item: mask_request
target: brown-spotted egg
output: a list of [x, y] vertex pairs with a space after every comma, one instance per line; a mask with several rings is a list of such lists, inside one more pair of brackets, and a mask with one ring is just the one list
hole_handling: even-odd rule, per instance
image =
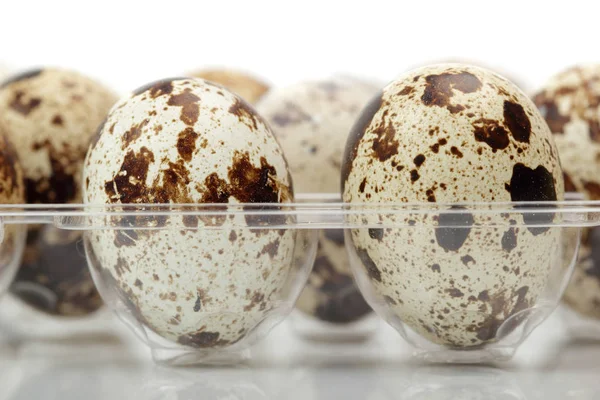
[[[0, 126], [0, 204], [23, 204], [25, 201], [25, 192], [22, 167], [17, 154], [12, 144], [3, 133]], [[24, 228], [18, 225], [7, 224], [3, 224], [0, 236], [0, 293], [4, 293], [12, 281], [15, 271], [14, 267], [20, 257], [18, 252], [25, 240], [24, 232]]]
[[[271, 90], [257, 105], [257, 109], [267, 120], [281, 144], [289, 163], [297, 193], [339, 193], [339, 179], [345, 142], [352, 125], [362, 109], [379, 89], [376, 84], [347, 77], [338, 77], [315, 81], [309, 81]], [[353, 282], [347, 254], [344, 245], [343, 230], [323, 230], [320, 234], [319, 247], [316, 260], [308, 282], [297, 303], [299, 309], [322, 320], [335, 323], [347, 323], [357, 320], [371, 311]]]
[[[547, 125], [533, 104], [518, 88], [502, 77], [481, 68], [458, 64], [443, 64], [420, 68], [407, 73], [391, 83], [365, 108], [349, 136], [342, 168], [343, 199], [348, 203], [437, 203], [533, 201], [563, 200], [563, 179], [557, 152]], [[505, 334], [514, 327], [525, 311], [536, 303], [547, 282], [560, 240], [560, 231], [544, 227], [523, 226], [532, 220], [532, 216], [515, 213], [485, 215], [466, 212], [459, 214], [445, 213], [415, 214], [408, 221], [384, 213], [366, 218], [370, 223], [403, 222], [408, 227], [357, 229], [350, 230], [356, 257], [373, 293], [390, 314], [432, 342], [455, 347], [477, 346], [497, 339], [499, 328], [507, 321]], [[494, 221], [502, 225], [490, 228]], [[461, 212], [459, 206], [452, 213]]]
[[[553, 133], [562, 163], [564, 174], [566, 191], [583, 193], [588, 200], [600, 200], [600, 65], [587, 65], [573, 67], [562, 72], [551, 78], [540, 92], [534, 96], [534, 101]], [[570, 283], [562, 299], [574, 309], [584, 315], [600, 319], [600, 231], [597, 227], [584, 230], [579, 258]]]
[[[221, 87], [200, 79], [176, 78], [151, 83], [116, 104], [89, 150], [84, 171], [84, 201], [88, 204], [162, 203], [284, 203], [293, 201], [292, 182], [282, 150], [265, 122], [244, 100]], [[144, 325], [167, 340], [191, 347], [208, 348], [229, 346], [242, 339], [279, 306], [281, 294], [292, 265], [295, 232], [289, 229], [243, 229], [258, 222], [257, 216], [233, 214], [229, 216], [178, 216], [149, 218], [156, 230], [135, 230], [135, 224], [144, 224], [149, 219], [123, 220], [126, 229], [95, 230], [88, 233], [88, 257], [115, 292]], [[242, 228], [225, 228], [231, 222]]]
[[[27, 203], [81, 203], [81, 176], [83, 163], [88, 146], [98, 126], [116, 100], [115, 94], [97, 82], [76, 72], [54, 68], [31, 70], [11, 77], [0, 84], [0, 127], [14, 145], [23, 166]], [[31, 226], [28, 232], [26, 253], [11, 290], [18, 297], [38, 309], [51, 314], [72, 316], [86, 314], [99, 308], [102, 302], [93, 284], [80, 246], [81, 235], [76, 232], [60, 231], [51, 226]]]

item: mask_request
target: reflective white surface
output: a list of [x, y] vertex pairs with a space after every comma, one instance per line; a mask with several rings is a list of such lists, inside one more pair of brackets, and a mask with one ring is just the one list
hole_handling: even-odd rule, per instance
[[564, 310], [559, 310], [533, 334], [512, 362], [494, 366], [457, 366], [422, 364], [410, 359], [410, 350], [396, 333], [383, 324], [375, 337], [367, 343], [339, 344], [314, 344], [295, 337], [287, 323], [281, 325], [253, 351], [253, 360], [250, 364], [238, 367], [202, 368], [166, 368], [153, 364], [146, 349], [108, 313], [102, 313], [89, 320], [66, 324], [62, 333], [51, 323], [31, 323], [32, 315], [23, 315], [21, 311], [6, 312], [6, 308], [0, 314], [0, 399], [94, 400], [99, 399], [302, 399], [432, 399], [544, 399], [600, 399], [600, 342], [575, 340], [564, 327]]

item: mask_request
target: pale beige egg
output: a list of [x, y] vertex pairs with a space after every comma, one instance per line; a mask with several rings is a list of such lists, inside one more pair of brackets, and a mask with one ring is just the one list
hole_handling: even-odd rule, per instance
[[[265, 122], [243, 99], [221, 87], [200, 79], [178, 78], [155, 82], [138, 90], [115, 105], [88, 152], [84, 172], [84, 201], [88, 204], [167, 203], [173, 204], [196, 203], [284, 203], [293, 201], [292, 182], [282, 150]], [[88, 254], [106, 282], [146, 327], [168, 340], [187, 346], [204, 348], [225, 347], [240, 341], [268, 316], [278, 312], [280, 296], [292, 267], [296, 233], [289, 229], [247, 229], [243, 227], [256, 224], [256, 217], [237, 213], [227, 217], [174, 216], [141, 221], [162, 229], [155, 230], [135, 230], [135, 220], [130, 223], [131, 229], [89, 231], [88, 236]], [[227, 229], [225, 224], [236, 224], [241, 228]]]
[[[77, 72], [55, 68], [45, 68], [26, 71], [9, 77], [0, 84], [0, 127], [14, 145], [23, 167], [27, 203], [81, 203], [81, 174], [86, 151], [98, 127], [116, 100], [116, 95], [103, 85]], [[95, 311], [103, 304], [94, 286], [81, 250], [81, 233], [61, 231], [51, 226], [29, 226], [27, 248], [21, 267], [11, 288], [14, 294], [37, 309], [50, 314], [67, 316], [82, 315]]]
[[[342, 171], [343, 197], [346, 202], [375, 204], [420, 202], [431, 203], [545, 201], [563, 200], [563, 178], [557, 152], [547, 125], [533, 103], [513, 84], [492, 72], [473, 66], [457, 64], [443, 64], [420, 68], [409, 72], [389, 84], [364, 110], [348, 139]], [[532, 217], [517, 213], [490, 215], [456, 214], [456, 209], [451, 213], [435, 213], [416, 216], [406, 222], [407, 228], [352, 229], [351, 236], [361, 270], [368, 278], [373, 291], [389, 313], [432, 342], [457, 347], [477, 346], [497, 339], [497, 332], [504, 322], [535, 304], [547, 284], [560, 241], [560, 230], [524, 226]], [[398, 223], [403, 216], [377, 215], [364, 217], [371, 223]], [[489, 227], [495, 221], [501, 226]]]

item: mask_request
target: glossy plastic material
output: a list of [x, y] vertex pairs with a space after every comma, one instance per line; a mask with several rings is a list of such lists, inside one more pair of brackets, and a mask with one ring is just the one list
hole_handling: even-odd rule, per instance
[[[358, 342], [367, 340], [373, 337], [382, 320], [377, 316], [366, 302], [357, 286], [353, 277], [348, 254], [345, 247], [344, 229], [322, 229], [319, 233], [317, 252], [312, 272], [309, 276], [307, 283], [296, 304], [296, 311], [290, 316], [291, 326], [294, 332], [305, 340], [329, 343]], [[340, 200], [336, 197], [329, 202], [335, 202]]]
[[381, 323], [381, 319], [373, 312], [371, 312], [354, 321], [341, 324], [323, 321], [308, 315], [299, 311], [295, 311], [290, 317], [291, 326], [294, 332], [304, 339], [326, 343], [349, 343], [366, 341], [373, 337]]
[[[518, 347], [538, 325], [548, 317], [558, 304], [576, 263], [582, 229], [570, 223], [588, 217], [572, 214], [558, 204], [509, 204], [501, 206], [491, 204], [436, 206], [419, 206], [401, 213], [372, 216], [348, 216], [349, 221], [361, 221], [366, 227], [346, 230], [346, 240], [358, 285], [370, 305], [416, 349], [414, 354], [428, 361], [468, 363], [497, 361], [511, 358]], [[422, 208], [430, 208], [425, 214]]]
[[[291, 312], [313, 264], [320, 230], [335, 229], [345, 231], [347, 249], [358, 286], [373, 309], [415, 347], [415, 353], [423, 359], [445, 362], [484, 362], [509, 358], [520, 344], [557, 305], [567, 283], [575, 262], [582, 228], [600, 226], [600, 203], [580, 201], [533, 203], [413, 204], [345, 204], [331, 201], [336, 196], [304, 195], [294, 204], [119, 205], [0, 206], [0, 217], [4, 230], [25, 224], [47, 224], [63, 230], [83, 231], [85, 249], [92, 276], [104, 301], [150, 348], [156, 361], [179, 365], [238, 362], [247, 356], [251, 345], [262, 338]], [[380, 283], [392, 281], [384, 270], [374, 282], [372, 267], [358, 253], [366, 235], [375, 241], [368, 246], [386, 243], [387, 238], [394, 238], [394, 246], [370, 247], [370, 257], [380, 256], [401, 266], [407, 253], [415, 250], [415, 237], [435, 238], [437, 234], [464, 236], [461, 230], [468, 230], [473, 237], [491, 237], [500, 239], [506, 231], [513, 230], [534, 244], [538, 241], [542, 257], [533, 258], [515, 246], [510, 260], [519, 262], [521, 274], [534, 267], [542, 271], [535, 293], [524, 306], [503, 308], [502, 314], [493, 305], [466, 307], [466, 312], [483, 320], [495, 318], [493, 327], [476, 346], [455, 346], [424, 332], [398, 307], [393, 307]], [[240, 300], [205, 308], [196, 304], [198, 300], [189, 293], [163, 293], [137, 283], [131, 285], [118, 277], [113, 265], [103, 265], [97, 253], [103, 249], [97, 239], [103, 232], [111, 239], [123, 234], [134, 242], [144, 243], [144, 238], [183, 237], [188, 239], [169, 241], [170, 251], [158, 257], [150, 246], [127, 261], [128, 274], [147, 274], [150, 268], [173, 268], [172, 260], [187, 260], [187, 264], [172, 274], [181, 274], [177, 279], [199, 289], [219, 284], [216, 259], [194, 262], [190, 241], [202, 249], [217, 238], [230, 236], [235, 231], [237, 237], [282, 237], [286, 240], [274, 241], [267, 250], [275, 254], [285, 246], [288, 256], [276, 260], [282, 278], [267, 288], [262, 281], [251, 276], [231, 282], [242, 288], [246, 285], [265, 289], [256, 296], [252, 293]], [[245, 321], [236, 339], [222, 339], [206, 326], [225, 319], [224, 327]], [[267, 260], [254, 242], [224, 248], [234, 254], [257, 254], [242, 261], [251, 267], [254, 259]], [[473, 280], [491, 267], [492, 259], [480, 258], [460, 273]], [[182, 312], [159, 330], [162, 304], [175, 301]], [[24, 238], [13, 243], [7, 265], [17, 265]], [[447, 299], [434, 291], [427, 295], [421, 312], [430, 313], [426, 306]], [[195, 331], [181, 339], [176, 332], [191, 321]], [[438, 250], [440, 257], [453, 257], [458, 249]], [[453, 322], [458, 333], [474, 327]], [[490, 282], [489, 290], [502, 288], [503, 282]], [[492, 255], [496, 249], [481, 247], [479, 252]], [[518, 294], [523, 292], [520, 287], [505, 286]], [[236, 269], [235, 262], [218, 268]], [[441, 274], [453, 272], [451, 268], [446, 268]], [[412, 300], [404, 296], [405, 305]], [[449, 291], [456, 298], [458, 292]]]

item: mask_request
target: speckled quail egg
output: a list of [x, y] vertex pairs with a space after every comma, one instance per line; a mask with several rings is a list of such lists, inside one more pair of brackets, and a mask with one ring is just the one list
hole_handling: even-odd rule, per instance
[[[87, 148], [98, 127], [116, 100], [115, 95], [101, 84], [76, 72], [53, 68], [31, 70], [11, 77], [0, 84], [0, 127], [14, 144], [23, 165], [27, 203], [76, 203], [81, 201], [81, 172]], [[51, 226], [42, 227], [36, 226], [29, 229], [25, 256], [11, 290], [17, 296], [38, 309], [51, 314], [72, 316], [86, 314], [99, 308], [102, 304], [89, 273], [81, 248], [76, 248], [82, 237], [75, 232], [62, 232]]]
[[[22, 167], [12, 143], [5, 136], [0, 127], [0, 204], [21, 204], [25, 202], [25, 196]], [[25, 231], [23, 226], [7, 224], [2, 227], [0, 235], [0, 294], [4, 294], [6, 290], [12, 281], [21, 256], [19, 253], [22, 249], [25, 239]]]
[[[281, 144], [289, 163], [297, 193], [338, 193], [341, 167], [345, 141], [352, 126], [362, 109], [379, 89], [376, 84], [351, 78], [338, 77], [316, 81], [310, 81], [271, 90], [257, 105], [257, 109], [267, 120]], [[320, 234], [318, 254], [309, 280], [297, 303], [299, 309], [322, 320], [335, 323], [345, 323], [355, 321], [371, 311], [354, 284], [343, 239], [343, 231], [333, 230], [323, 230]]]
[[[244, 100], [221, 87], [200, 79], [176, 78], [151, 83], [116, 104], [89, 150], [84, 170], [84, 202], [90, 204], [163, 203], [280, 203], [293, 201], [292, 181], [282, 150], [266, 123]], [[166, 339], [189, 347], [204, 348], [226, 347], [243, 339], [266, 317], [277, 311], [284, 285], [292, 267], [295, 232], [290, 229], [244, 229], [258, 220], [251, 215], [234, 214], [223, 218], [183, 216], [156, 219], [158, 230], [113, 229], [90, 231], [88, 235], [88, 257], [121, 299], [147, 328]], [[229, 222], [237, 225], [227, 229]]]
[[237, 94], [251, 104], [256, 104], [260, 99], [269, 89], [269, 85], [258, 78], [254, 76], [244, 72], [232, 69], [206, 69], [193, 72], [191, 76], [204, 79], [218, 84]]
[[[459, 64], [443, 64], [420, 68], [407, 73], [389, 84], [364, 110], [349, 135], [342, 168], [343, 197], [346, 202], [361, 203], [547, 201], [564, 199], [562, 171], [551, 133], [536, 107], [518, 88], [502, 77], [481, 68]], [[362, 216], [369, 223], [405, 223], [414, 227], [354, 229], [350, 232], [360, 273], [372, 294], [371, 304], [386, 312], [386, 320], [398, 319], [431, 342], [454, 347], [477, 346], [495, 340], [515, 327], [524, 314], [517, 314], [535, 305], [547, 282], [560, 241], [560, 230], [525, 225], [534, 219], [538, 222], [548, 218], [515, 213], [484, 215], [455, 211], [413, 215], [411, 220], [386, 215]]]
[[[588, 200], [600, 200], [600, 65], [576, 66], [554, 76], [534, 98], [535, 103], [546, 120], [554, 136], [563, 167], [566, 191], [583, 193]], [[600, 230], [594, 228], [584, 231], [579, 260], [563, 299], [575, 310], [586, 316], [600, 318], [600, 234]]]

